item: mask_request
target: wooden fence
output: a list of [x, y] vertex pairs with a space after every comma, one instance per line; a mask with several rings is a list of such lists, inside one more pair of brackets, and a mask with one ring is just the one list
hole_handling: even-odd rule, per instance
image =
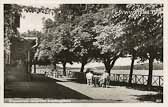
[[[52, 72], [51, 69], [36, 69], [36, 73], [39, 74], [45, 74], [47, 76], [55, 77], [59, 77], [63, 75], [62, 72], [62, 70], [57, 70], [59, 71]], [[128, 83], [129, 79], [129, 74], [121, 74], [111, 73], [110, 79], [111, 81], [122, 82]], [[147, 85], [148, 75], [133, 74], [132, 77], [132, 83], [139, 84]], [[156, 86], [163, 87], [163, 76], [159, 76], [153, 75], [152, 80], [152, 86]], [[80, 73], [78, 72], [74, 73], [76, 72], [69, 73], [71, 72], [67, 72], [67, 76], [71, 78], [74, 78], [75, 75], [79, 76], [75, 73]]]
[[[133, 74], [132, 77], [132, 83], [139, 84], [147, 85], [148, 75]], [[121, 82], [125, 82], [128, 83], [129, 79], [129, 74], [111, 74], [110, 80], [113, 81]], [[152, 80], [152, 86], [156, 86], [163, 87], [163, 76], [159, 76], [153, 75]]]

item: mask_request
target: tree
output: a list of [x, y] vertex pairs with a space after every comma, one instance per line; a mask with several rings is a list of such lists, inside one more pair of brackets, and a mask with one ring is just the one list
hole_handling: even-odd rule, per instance
[[[133, 71], [133, 65], [134, 59], [135, 57], [139, 57], [141, 60], [142, 61], [149, 60], [149, 71], [148, 82], [148, 86], [151, 86], [152, 84], [152, 77], [153, 63], [154, 59], [160, 60], [163, 59], [162, 51], [163, 47], [163, 17], [162, 13], [163, 5], [159, 4], [130, 4], [125, 6], [125, 11], [121, 14], [120, 14], [116, 17], [117, 21], [119, 19], [127, 20], [125, 24], [127, 25], [126, 29], [127, 33], [126, 40], [127, 41], [125, 45], [127, 47], [127, 51], [132, 55], [132, 60], [130, 76], [129, 82], [131, 82], [132, 75]], [[126, 13], [127, 11], [127, 14], [123, 14], [124, 12]], [[128, 45], [131, 44], [132, 42], [132, 45]]]
[[54, 66], [56, 65], [54, 64], [61, 62], [63, 66], [63, 74], [66, 75], [66, 64], [68, 63], [72, 64], [72, 61], [75, 60], [74, 54], [73, 54], [72, 50], [73, 42], [73, 38], [70, 33], [71, 29], [72, 29], [71, 24], [67, 22], [63, 23], [60, 23], [60, 24], [56, 26], [57, 21], [53, 21], [49, 19], [48, 18], [45, 22], [44, 20], [44, 26], [45, 36], [42, 41], [41, 44], [44, 48], [49, 49], [49, 51], [51, 51], [50, 59]]
[[91, 31], [91, 29], [94, 25], [93, 21], [91, 17], [90, 16], [89, 18], [90, 14], [87, 14], [83, 15], [76, 20], [80, 20], [78, 25], [73, 29], [75, 30], [72, 30], [71, 34], [74, 35], [74, 52], [78, 60], [76, 61], [79, 61], [81, 63], [81, 67], [80, 72], [83, 72], [84, 68], [84, 67], [87, 63], [91, 62], [94, 57], [95, 49], [94, 45], [93, 44], [94, 40], [95, 42], [94, 36], [95, 38], [95, 35], [93, 31]]
[[22, 38], [20, 38], [20, 35], [17, 29], [19, 26], [20, 28], [20, 17], [22, 17], [22, 12], [27, 12], [34, 13], [39, 14], [37, 13], [52, 14], [57, 12], [56, 9], [52, 9], [41, 7], [42, 8], [38, 8], [30, 6], [26, 6], [14, 4], [4, 4], [4, 46], [5, 56], [7, 55], [8, 57], [8, 54], [11, 59], [13, 57], [10, 57], [10, 47], [12, 46], [11, 39], [16, 38], [16, 39], [20, 39], [22, 42]]
[[10, 64], [11, 62], [11, 60], [10, 59], [6, 61], [6, 59], [11, 58], [10, 54], [12, 42], [11, 40], [12, 38], [16, 38], [17, 40], [18, 35], [18, 31], [17, 29], [20, 25], [20, 17], [21, 13], [18, 10], [19, 6], [17, 5], [5, 4], [4, 7], [4, 43], [5, 63], [6, 63]]
[[120, 38], [118, 37], [121, 36], [123, 32], [122, 31], [122, 26], [118, 25], [115, 25], [111, 24], [113, 25], [108, 25], [104, 27], [105, 26], [98, 26], [102, 28], [98, 28], [101, 29], [100, 32], [96, 32], [100, 34], [96, 37], [96, 42], [93, 44], [96, 45], [98, 49], [100, 49], [99, 57], [101, 61], [102, 60], [105, 66], [106, 69], [106, 73], [107, 71], [110, 75], [110, 72], [116, 61], [119, 57], [122, 57], [123, 53], [122, 48], [123, 50], [122, 42]]
[[[94, 58], [98, 59], [103, 60], [107, 72], [109, 73], [115, 62], [122, 54], [121, 49], [122, 51], [121, 45], [120, 43], [122, 42], [118, 37], [122, 35], [123, 31], [122, 33], [123, 26], [122, 28], [122, 23], [116, 24], [115, 24], [109, 19], [109, 15], [105, 15], [104, 10], [109, 12], [110, 10], [104, 8], [100, 8], [95, 12], [90, 12], [86, 14], [83, 14], [82, 16], [75, 20], [78, 25], [74, 30], [75, 34], [77, 34], [77, 42], [75, 43], [79, 44], [76, 49], [77, 50], [78, 48], [78, 53], [80, 53], [80, 56], [82, 60], [80, 61], [82, 64], [81, 71], [86, 63], [92, 59]], [[85, 42], [85, 43], [82, 44], [82, 41], [84, 38]], [[78, 47], [79, 46], [83, 47], [82, 48]], [[88, 5], [88, 7], [90, 6], [92, 5]], [[113, 5], [112, 8], [113, 9], [114, 9]], [[81, 35], [82, 37], [82, 38], [80, 37]], [[99, 56], [98, 54], [99, 52]]]
[[94, 48], [93, 44], [95, 35], [91, 30], [91, 29], [94, 25], [92, 18], [89, 16], [91, 15], [98, 11], [98, 9], [105, 7], [107, 5], [101, 5], [89, 4], [91, 5], [83, 4], [65, 4], [61, 5], [60, 6], [59, 10], [59, 14], [55, 16], [55, 20], [57, 21], [57, 25], [59, 23], [67, 22], [71, 23], [72, 27], [72, 29], [74, 30], [70, 31], [72, 36], [74, 37], [74, 47], [73, 52], [75, 53], [76, 57], [74, 61], [81, 62], [81, 70], [79, 71], [83, 72], [84, 68], [84, 67], [88, 62], [92, 61], [93, 57], [93, 52], [94, 54], [93, 48]]
[[[150, 86], [152, 85], [152, 79], [153, 65], [154, 59], [159, 60], [163, 59], [163, 39], [163, 15], [162, 13], [163, 9], [163, 5], [159, 4], [148, 4], [144, 5], [130, 5], [130, 7], [133, 11], [137, 12], [136, 11], [140, 10], [142, 11], [141, 14], [134, 13], [130, 15], [130, 17], [134, 22], [140, 30], [139, 32], [141, 33], [139, 38], [141, 39], [141, 43], [138, 50], [138, 56], [142, 59], [140, 60], [145, 61], [147, 58], [149, 61], [149, 70], [148, 81], [147, 85]], [[146, 11], [146, 15], [145, 13]]]
[[148, 82], [148, 86], [151, 86], [152, 82], [152, 75], [153, 63], [154, 59], [161, 60], [163, 59], [163, 15], [162, 13], [163, 9], [163, 5], [161, 4], [130, 4], [126, 5], [119, 5], [118, 11], [117, 14], [112, 15], [111, 17], [115, 23], [120, 23], [120, 21], [125, 20], [125, 25], [126, 25], [125, 29], [126, 35], [124, 36], [123, 37], [125, 41], [126, 53], [132, 55], [132, 61], [130, 71], [130, 77], [129, 81], [131, 84], [133, 70], [134, 60], [137, 56], [138, 57], [142, 60], [141, 61], [149, 60], [149, 71]]
[[63, 65], [63, 74], [66, 75], [66, 64], [67, 62], [71, 64], [72, 64], [72, 61], [75, 60], [75, 59], [72, 48], [73, 48], [73, 38], [71, 34], [70, 36], [71, 26], [70, 24], [62, 24], [62, 25], [58, 27], [57, 32], [57, 34], [59, 42], [58, 41], [55, 45], [60, 47], [57, 47], [57, 49], [58, 51], [55, 52], [59, 54], [58, 55], [59, 62], [60, 60]]

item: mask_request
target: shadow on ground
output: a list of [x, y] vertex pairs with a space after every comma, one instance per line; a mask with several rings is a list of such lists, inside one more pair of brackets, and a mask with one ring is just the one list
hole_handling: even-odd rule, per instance
[[31, 81], [34, 82], [40, 81], [41, 82], [62, 82], [58, 80], [57, 80], [47, 77], [43, 74], [31, 74]]
[[145, 85], [137, 84], [131, 84], [131, 85], [127, 83], [123, 82], [111, 82], [110, 84], [113, 86], [124, 86], [128, 88], [128, 89], [132, 89], [144, 91], [154, 91], [159, 93], [154, 95], [153, 94], [141, 95], [133, 95], [137, 97], [137, 100], [142, 101], [150, 101], [154, 102], [163, 103], [163, 87], [159, 87], [155, 86], [150, 87], [150, 88]]
[[76, 91], [69, 88], [56, 83], [57, 81], [56, 80], [45, 77], [42, 75], [32, 75], [32, 81], [24, 82], [15, 82], [5, 83], [5, 88], [4, 97], [7, 98], [46, 98], [63, 99], [91, 99], [91, 98]]
[[86, 80], [84, 79], [66, 79], [69, 81], [81, 84], [86, 84]]
[[131, 85], [125, 82], [112, 82], [111, 80], [110, 85], [115, 86], [124, 86], [128, 88], [133, 89], [144, 91], [150, 91], [163, 92], [163, 87], [154, 86], [150, 87], [150, 88], [145, 85], [139, 84], [131, 84]]
[[[150, 88], [145, 85], [139, 84], [131, 84], [131, 85], [125, 82], [121, 82], [111, 81], [110, 84], [112, 86], [124, 86], [130, 89], [132, 89], [144, 91], [150, 91], [163, 92], [163, 87], [154, 86], [150, 87]], [[69, 81], [82, 84], [86, 84], [86, 79], [68, 79], [68, 81]]]
[[147, 95], [135, 95], [137, 98], [137, 100], [144, 101], [150, 101], [154, 102], [163, 103], [163, 94], [157, 94], [153, 95], [149, 94]]

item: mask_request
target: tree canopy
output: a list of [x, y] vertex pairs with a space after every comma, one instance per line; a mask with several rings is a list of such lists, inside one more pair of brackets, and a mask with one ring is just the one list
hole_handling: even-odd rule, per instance
[[[22, 11], [28, 12], [37, 13], [41, 12], [45, 14], [54, 14], [54, 20], [50, 19], [43, 19], [43, 32], [38, 34], [41, 35], [39, 41], [39, 45], [35, 56], [39, 61], [56, 64], [61, 62], [63, 65], [63, 70], [65, 76], [66, 74], [66, 63], [80, 62], [82, 64], [81, 69], [82, 73], [84, 69], [84, 66], [88, 63], [92, 61], [100, 61], [104, 63], [107, 73], [108, 71], [109, 74], [117, 59], [121, 57], [127, 57], [129, 54], [132, 58], [132, 61], [130, 70], [130, 74], [133, 74], [133, 69], [134, 61], [136, 58], [142, 61], [149, 60], [149, 72], [148, 85], [151, 85], [152, 79], [152, 72], [153, 64], [154, 60], [163, 61], [163, 4], [61, 4], [58, 8], [54, 9], [44, 8], [36, 8], [29, 6], [5, 5], [5, 27], [5, 31], [7, 31], [6, 28], [11, 28], [12, 32], [17, 32], [17, 23], [10, 22], [8, 17], [16, 16], [21, 15]], [[10, 33], [5, 32], [5, 35], [10, 36]], [[30, 34], [37, 35], [37, 33], [33, 32]], [[15, 11], [14, 15], [11, 11]], [[9, 41], [6, 38], [5, 41]]]

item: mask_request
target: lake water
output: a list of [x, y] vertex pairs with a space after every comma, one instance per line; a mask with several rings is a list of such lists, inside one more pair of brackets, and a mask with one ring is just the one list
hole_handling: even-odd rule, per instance
[[[130, 70], [111, 70], [111, 73], [118, 74], [129, 74], [130, 72]], [[147, 70], [135, 70], [134, 69], [133, 74], [148, 75], [149, 71]], [[153, 70], [153, 75], [162, 76], [163, 76], [163, 70]], [[44, 71], [47, 71], [51, 69], [45, 68], [41, 69], [37, 69], [36, 72], [39, 73], [44, 73]], [[72, 69], [68, 69], [71, 70], [73, 72], [79, 72], [80, 70], [80, 68], [74, 68]], [[101, 73], [102, 73], [105, 71], [101, 69], [95, 69], [94, 71]], [[34, 69], [32, 67], [32, 73]], [[58, 69], [61, 71], [62, 71], [62, 69]]]
[[[129, 74], [130, 72], [130, 70], [111, 70], [111, 73], [118, 74]], [[148, 75], [149, 71], [147, 70], [135, 70], [134, 69], [133, 74], [135, 74]], [[163, 70], [153, 70], [153, 75], [162, 76], [163, 76]], [[77, 72], [81, 71], [78, 69], [73, 69], [72, 71]], [[105, 72], [102, 70], [96, 69], [96, 72]]]
[[[133, 74], [135, 74], [148, 75], [149, 71], [147, 70], [135, 70], [134, 69]], [[128, 74], [131, 72], [128, 70], [112, 70], [111, 73], [115, 73], [118, 74], [116, 73], [123, 74]], [[163, 76], [163, 70], [153, 70], [153, 75]]]

